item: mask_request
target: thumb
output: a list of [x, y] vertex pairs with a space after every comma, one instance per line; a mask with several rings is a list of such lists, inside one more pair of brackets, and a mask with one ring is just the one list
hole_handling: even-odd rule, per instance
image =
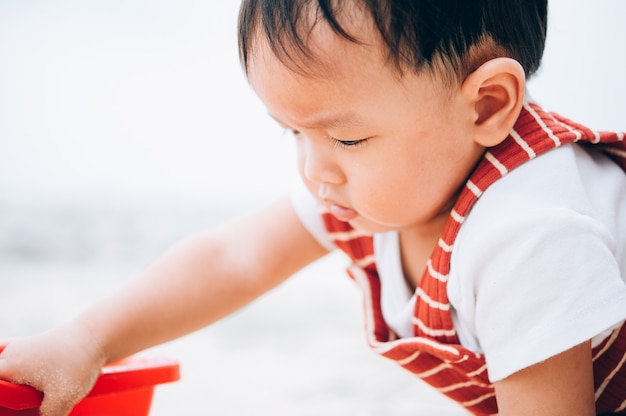
[[39, 416], [67, 416], [71, 411], [76, 403], [76, 402], [63, 399], [64, 396], [55, 395], [53, 390], [45, 392], [39, 411]]
[[44, 393], [42, 402], [40, 408], [40, 416], [67, 416], [78, 402], [84, 398], [94, 384], [97, 375], [94, 375], [90, 380], [86, 381], [81, 378], [77, 378], [70, 375], [59, 368], [57, 368], [46, 375], [44, 383], [40, 384]]
[[54, 371], [44, 375], [41, 380], [36, 380], [36, 385], [43, 393], [43, 397], [39, 411], [39, 416], [67, 416], [72, 410], [75, 405], [84, 397], [85, 393], [84, 389], [78, 384], [61, 371]]

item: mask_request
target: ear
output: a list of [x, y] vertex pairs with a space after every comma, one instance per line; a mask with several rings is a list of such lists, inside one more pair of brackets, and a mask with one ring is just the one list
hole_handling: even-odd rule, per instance
[[497, 145], [507, 137], [518, 117], [524, 101], [525, 75], [523, 68], [518, 62], [510, 58], [496, 58], [486, 62], [468, 76], [461, 85], [461, 92], [473, 110], [473, 133], [474, 141], [484, 147], [489, 147]]

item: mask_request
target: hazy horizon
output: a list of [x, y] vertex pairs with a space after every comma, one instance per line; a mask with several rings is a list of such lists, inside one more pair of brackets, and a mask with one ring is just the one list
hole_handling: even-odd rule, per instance
[[[236, 40], [237, 2], [119, 0], [103, 2], [62, 1], [0, 2], [0, 200], [51, 200], [107, 198], [198, 198], [208, 200], [251, 193], [274, 195], [286, 191], [295, 171], [291, 139], [272, 121], [247, 84], [238, 63]], [[623, 35], [623, 18], [626, 14], [626, 2], [617, 0], [594, 2], [558, 0], [552, 1], [548, 42], [542, 68], [529, 86], [530, 94], [547, 108], [596, 128], [626, 130], [626, 41]]]

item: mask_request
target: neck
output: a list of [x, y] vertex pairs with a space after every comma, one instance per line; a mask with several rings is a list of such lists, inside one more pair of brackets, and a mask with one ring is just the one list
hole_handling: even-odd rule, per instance
[[442, 233], [450, 211], [447, 211], [439, 215], [427, 224], [402, 230], [399, 233], [399, 240], [402, 266], [406, 280], [410, 284], [412, 288], [416, 288], [419, 284], [420, 279], [427, 262], [431, 255]]

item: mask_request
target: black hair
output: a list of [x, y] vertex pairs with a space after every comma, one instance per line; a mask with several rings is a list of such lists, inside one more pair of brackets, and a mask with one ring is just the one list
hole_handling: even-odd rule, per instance
[[[263, 34], [276, 56], [284, 62], [297, 63], [297, 59], [314, 57], [306, 42], [306, 36], [317, 21], [324, 20], [337, 35], [356, 43], [360, 42], [340, 24], [341, 17], [350, 16], [342, 13], [344, 7], [356, 6], [371, 14], [374, 23], [388, 49], [390, 60], [400, 69], [407, 66], [418, 72], [424, 68], [434, 70], [438, 63], [443, 63], [449, 76], [460, 81], [487, 60], [501, 56], [513, 58], [523, 66], [527, 77], [538, 69], [544, 51], [547, 23], [547, 0], [270, 0], [243, 0], [240, 9], [238, 33], [240, 58], [244, 69], [247, 73], [254, 42], [252, 37]], [[314, 21], [309, 18], [311, 11], [315, 17]]]

